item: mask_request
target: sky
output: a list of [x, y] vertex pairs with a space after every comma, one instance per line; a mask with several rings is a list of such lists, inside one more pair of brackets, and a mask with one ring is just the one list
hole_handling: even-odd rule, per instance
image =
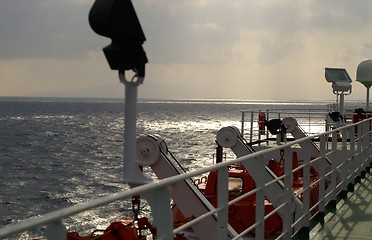
[[[345, 100], [366, 100], [366, 87], [355, 81], [356, 69], [361, 61], [372, 58], [372, 1], [368, 0], [351, 1], [347, 0], [132, 0], [147, 40], [143, 45], [149, 61], [146, 65], [146, 77], [143, 85], [139, 85], [139, 98], [183, 99], [311, 100], [331, 100], [337, 98], [332, 92], [331, 84], [325, 81], [324, 67], [346, 68], [353, 81], [351, 94], [345, 97]], [[2, 0], [0, 4], [0, 96], [108, 97], [124, 97], [124, 87], [118, 80], [117, 72], [110, 69], [101, 49], [110, 44], [112, 40], [95, 34], [89, 25], [88, 14], [94, 0]]]

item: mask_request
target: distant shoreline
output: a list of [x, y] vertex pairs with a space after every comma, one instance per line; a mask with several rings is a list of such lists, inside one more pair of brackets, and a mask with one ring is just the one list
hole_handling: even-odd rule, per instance
[[[270, 103], [274, 102], [281, 103], [331, 103], [329, 104], [335, 103], [335, 100], [311, 100], [299, 99], [295, 100], [279, 99], [268, 99], [266, 100], [258, 99], [211, 99], [207, 98], [203, 99], [199, 98], [195, 99], [173, 99], [151, 98], [139, 98], [137, 102], [159, 102], [164, 103], [168, 102], [177, 103], [177, 102], [184, 103], [188, 102], [191, 103], [235, 103], [239, 104], [250, 103], [250, 104], [255, 103]], [[0, 101], [38, 101], [69, 102], [75, 102], [73, 101], [82, 102], [100, 102], [104, 101], [113, 102], [124, 102], [124, 98], [116, 97], [111, 98], [103, 97], [55, 97], [33, 96], [0, 96]], [[366, 100], [349, 100], [345, 99], [345, 103], [364, 103]]]

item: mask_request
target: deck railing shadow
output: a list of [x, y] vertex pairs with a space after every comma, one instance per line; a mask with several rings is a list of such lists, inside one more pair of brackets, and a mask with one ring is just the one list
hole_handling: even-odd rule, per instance
[[319, 240], [326, 239], [330, 240], [345, 239], [367, 239], [369, 240], [372, 233], [372, 229], [370, 225], [372, 221], [372, 201], [370, 201], [372, 194], [372, 181], [370, 169], [369, 169], [364, 178], [363, 178], [355, 184], [355, 188], [342, 197], [338, 196], [338, 202], [335, 208], [326, 209], [328, 210], [323, 220], [315, 223], [310, 234], [310, 239]]

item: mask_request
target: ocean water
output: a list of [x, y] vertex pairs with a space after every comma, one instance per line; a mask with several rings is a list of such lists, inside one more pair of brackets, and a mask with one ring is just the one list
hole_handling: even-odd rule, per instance
[[[0, 98], [0, 227], [44, 214], [48, 212], [127, 189], [126, 185], [121, 182], [122, 174], [124, 123], [124, 102], [119, 99], [59, 99], [37, 98]], [[304, 102], [214, 100], [140, 100], [138, 104], [137, 125], [138, 134], [158, 134], [165, 140], [169, 149], [187, 171], [198, 167], [213, 164], [213, 156], [215, 152], [215, 136], [220, 128], [233, 125], [240, 128], [240, 110], [266, 109], [295, 107], [300, 108], [321, 108], [330, 102]], [[70, 230], [88, 233], [98, 226], [105, 226], [122, 215], [126, 215], [130, 203], [122, 202], [74, 216], [64, 221]], [[33, 232], [21, 235], [15, 238], [26, 239], [39, 236], [44, 229], [39, 229]]]

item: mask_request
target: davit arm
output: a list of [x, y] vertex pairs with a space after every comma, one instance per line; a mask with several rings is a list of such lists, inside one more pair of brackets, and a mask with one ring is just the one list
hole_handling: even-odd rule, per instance
[[[237, 157], [241, 157], [255, 152], [254, 151], [253, 148], [245, 144], [243, 139], [238, 129], [234, 127], [224, 127], [218, 131], [217, 136], [217, 141], [219, 145], [226, 148], [230, 148], [234, 152]], [[256, 159], [256, 161], [245, 161], [243, 164], [256, 183], [258, 185], [262, 186], [278, 177], [266, 166], [264, 159]], [[287, 200], [284, 187], [281, 181], [268, 185], [265, 189], [265, 194], [271, 203], [276, 207], [280, 206], [282, 204]], [[302, 202], [296, 197], [292, 194], [291, 199], [293, 208], [292, 211], [295, 215], [296, 220], [299, 215], [300, 217], [303, 211]], [[282, 217], [284, 214], [283, 210], [279, 210], [279, 213]]]
[[[282, 119], [282, 124], [286, 130], [286, 132], [291, 134], [294, 138], [295, 139], [300, 139], [306, 137], [307, 137], [306, 133], [299, 127], [297, 122], [294, 118], [288, 117]], [[300, 143], [301, 148], [306, 150], [311, 157], [315, 158], [319, 156], [320, 152], [319, 148], [311, 141], [306, 141]], [[328, 158], [325, 158], [320, 162], [320, 166], [328, 172], [331, 170], [331, 164]], [[315, 167], [318, 172], [319, 170], [319, 165], [315, 163], [314, 167]]]
[[[156, 136], [146, 136], [142, 135], [137, 138], [137, 160], [140, 166], [150, 166], [158, 178], [162, 179], [178, 175], [182, 173], [174, 161], [166, 156], [167, 149], [164, 141], [160, 138]], [[194, 184], [190, 178], [186, 180], [171, 185], [171, 194], [172, 198], [186, 219], [200, 216], [215, 208], [211, 204]], [[215, 231], [211, 229], [216, 229], [217, 225], [217, 220], [215, 216], [210, 216], [192, 226], [192, 227], [197, 236], [201, 239], [216, 239]], [[231, 238], [237, 234], [230, 225], [228, 231]]]

